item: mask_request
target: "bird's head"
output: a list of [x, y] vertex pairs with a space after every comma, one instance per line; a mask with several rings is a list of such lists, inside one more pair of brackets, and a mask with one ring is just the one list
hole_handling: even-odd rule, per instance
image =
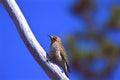
[[58, 36], [54, 36], [48, 35], [50, 38], [52, 43], [57, 42], [62, 43], [62, 41]]

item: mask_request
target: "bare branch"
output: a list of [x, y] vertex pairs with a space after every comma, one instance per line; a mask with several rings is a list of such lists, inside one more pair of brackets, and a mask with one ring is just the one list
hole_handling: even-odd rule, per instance
[[56, 80], [69, 80], [65, 75], [65, 74], [61, 72], [60, 68], [54, 64], [53, 64], [50, 62], [49, 61], [47, 62], [46, 52], [45, 52], [36, 39], [33, 34], [29, 27], [29, 26], [26, 21], [21, 11], [15, 1], [16, 0], [1, 0], [2, 5], [3, 5], [9, 14], [13, 21], [16, 26], [17, 29], [20, 35], [26, 46], [29, 50], [33, 56], [34, 58], [38, 63], [44, 70], [51, 79]]

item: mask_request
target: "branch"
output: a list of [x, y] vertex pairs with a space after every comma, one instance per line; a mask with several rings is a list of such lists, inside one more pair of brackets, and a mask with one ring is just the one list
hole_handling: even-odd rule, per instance
[[48, 60], [46, 56], [46, 53], [40, 45], [34, 36], [31, 30], [30, 29], [28, 24], [27, 23], [27, 22], [24, 17], [21, 11], [15, 1], [16, 0], [0, 0], [2, 4], [5, 8], [9, 14], [13, 21], [16, 26], [17, 29], [20, 35], [26, 46], [34, 58], [43, 69], [50, 78], [54, 80], [69, 80], [64, 73], [62, 73], [59, 67], [52, 63], [48, 61], [47, 63], [47, 59]]

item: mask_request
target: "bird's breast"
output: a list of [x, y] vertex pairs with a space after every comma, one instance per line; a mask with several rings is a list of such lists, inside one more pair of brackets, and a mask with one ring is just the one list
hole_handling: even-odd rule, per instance
[[58, 60], [62, 60], [62, 58], [60, 54], [60, 51], [50, 51], [49, 53], [49, 57], [52, 59]]
[[60, 48], [59, 44], [55, 43], [50, 46], [49, 56], [50, 60], [56, 63], [57, 62], [63, 61], [62, 60], [62, 58], [60, 54]]

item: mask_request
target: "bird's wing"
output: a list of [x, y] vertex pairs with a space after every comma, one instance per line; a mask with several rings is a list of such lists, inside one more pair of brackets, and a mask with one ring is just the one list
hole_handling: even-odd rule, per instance
[[67, 55], [64, 47], [61, 45], [61, 47], [60, 54], [65, 61], [67, 66], [68, 72], [70, 72], [69, 63]]

